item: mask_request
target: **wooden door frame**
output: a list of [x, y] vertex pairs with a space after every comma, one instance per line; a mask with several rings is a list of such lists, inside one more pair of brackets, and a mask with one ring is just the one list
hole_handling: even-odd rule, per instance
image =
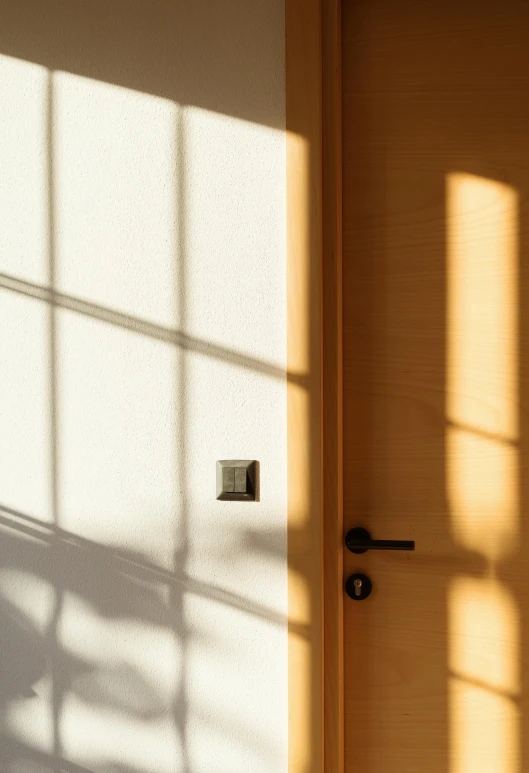
[[287, 352], [288, 509], [289, 725], [289, 773], [343, 773], [343, 645], [342, 384], [342, 308], [341, 285], [342, 259], [341, 185], [341, 0], [286, 0], [287, 243], [287, 295], [288, 317]]

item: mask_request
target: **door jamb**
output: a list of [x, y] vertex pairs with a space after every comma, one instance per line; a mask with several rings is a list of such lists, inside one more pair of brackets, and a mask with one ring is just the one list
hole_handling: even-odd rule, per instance
[[286, 0], [287, 255], [287, 317], [288, 548], [289, 690], [289, 773], [343, 773], [343, 701], [342, 400], [342, 314], [341, 283], [342, 261], [341, 185], [341, 0]]
[[343, 656], [343, 463], [342, 294], [342, 77], [341, 0], [324, 0], [322, 4], [322, 234], [322, 306], [323, 310], [322, 357], [323, 508], [324, 626], [324, 773], [344, 773], [344, 689]]

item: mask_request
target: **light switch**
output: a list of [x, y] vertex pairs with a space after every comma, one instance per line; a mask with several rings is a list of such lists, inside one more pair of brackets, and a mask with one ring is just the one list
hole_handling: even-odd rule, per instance
[[235, 491], [235, 467], [222, 467], [222, 491], [227, 493]]
[[232, 468], [234, 472], [234, 478], [235, 484], [234, 491], [238, 493], [247, 493], [248, 483], [247, 469], [242, 467]]
[[250, 501], [255, 501], [256, 495], [256, 472], [257, 464], [255, 460], [221, 460], [217, 462], [217, 472], [216, 476], [217, 486], [217, 499], [222, 500], [239, 501], [243, 500]]

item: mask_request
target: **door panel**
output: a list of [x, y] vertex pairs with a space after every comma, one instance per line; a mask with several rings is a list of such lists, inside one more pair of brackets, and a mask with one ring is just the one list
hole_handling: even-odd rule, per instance
[[366, 526], [376, 539], [416, 539], [415, 553], [345, 554], [345, 572], [364, 571], [373, 580], [373, 594], [363, 602], [345, 601], [345, 752], [347, 773], [515, 773], [529, 770], [529, 708], [524, 698], [528, 674], [524, 653], [529, 639], [528, 451], [526, 414], [529, 365], [523, 349], [529, 332], [528, 235], [529, 145], [529, 5], [519, 2], [452, 0], [441, 4], [404, 0], [343, 0], [344, 526]]

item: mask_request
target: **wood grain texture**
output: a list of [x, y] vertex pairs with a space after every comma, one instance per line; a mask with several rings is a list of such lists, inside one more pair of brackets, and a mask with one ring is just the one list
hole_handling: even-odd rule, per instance
[[322, 366], [323, 493], [324, 610], [324, 773], [342, 773], [344, 756], [343, 677], [343, 448], [342, 429], [343, 425], [342, 340], [342, 193], [341, 36], [341, 0], [322, 0], [322, 177], [323, 189], [322, 212], [322, 315], [323, 337]]
[[288, 448], [288, 598], [289, 620], [289, 773], [321, 773], [323, 769], [323, 613], [321, 399], [321, 250], [322, 246], [321, 211], [322, 184], [321, 167], [321, 23], [320, 0], [286, 0], [286, 97], [287, 119], [287, 291], [288, 313], [287, 357], [288, 367], [287, 414]]
[[365, 603], [345, 602], [345, 771], [351, 773], [519, 773], [529, 769], [528, 641], [529, 632], [529, 457], [528, 434], [529, 360], [525, 354], [529, 331], [529, 58], [529, 5], [511, 0], [503, 3], [451, 0], [438, 4], [407, 0], [358, 0], [343, 3], [344, 524], [366, 526], [377, 539], [415, 538], [416, 553], [346, 555], [345, 574], [360, 569], [371, 576], [375, 591]]

